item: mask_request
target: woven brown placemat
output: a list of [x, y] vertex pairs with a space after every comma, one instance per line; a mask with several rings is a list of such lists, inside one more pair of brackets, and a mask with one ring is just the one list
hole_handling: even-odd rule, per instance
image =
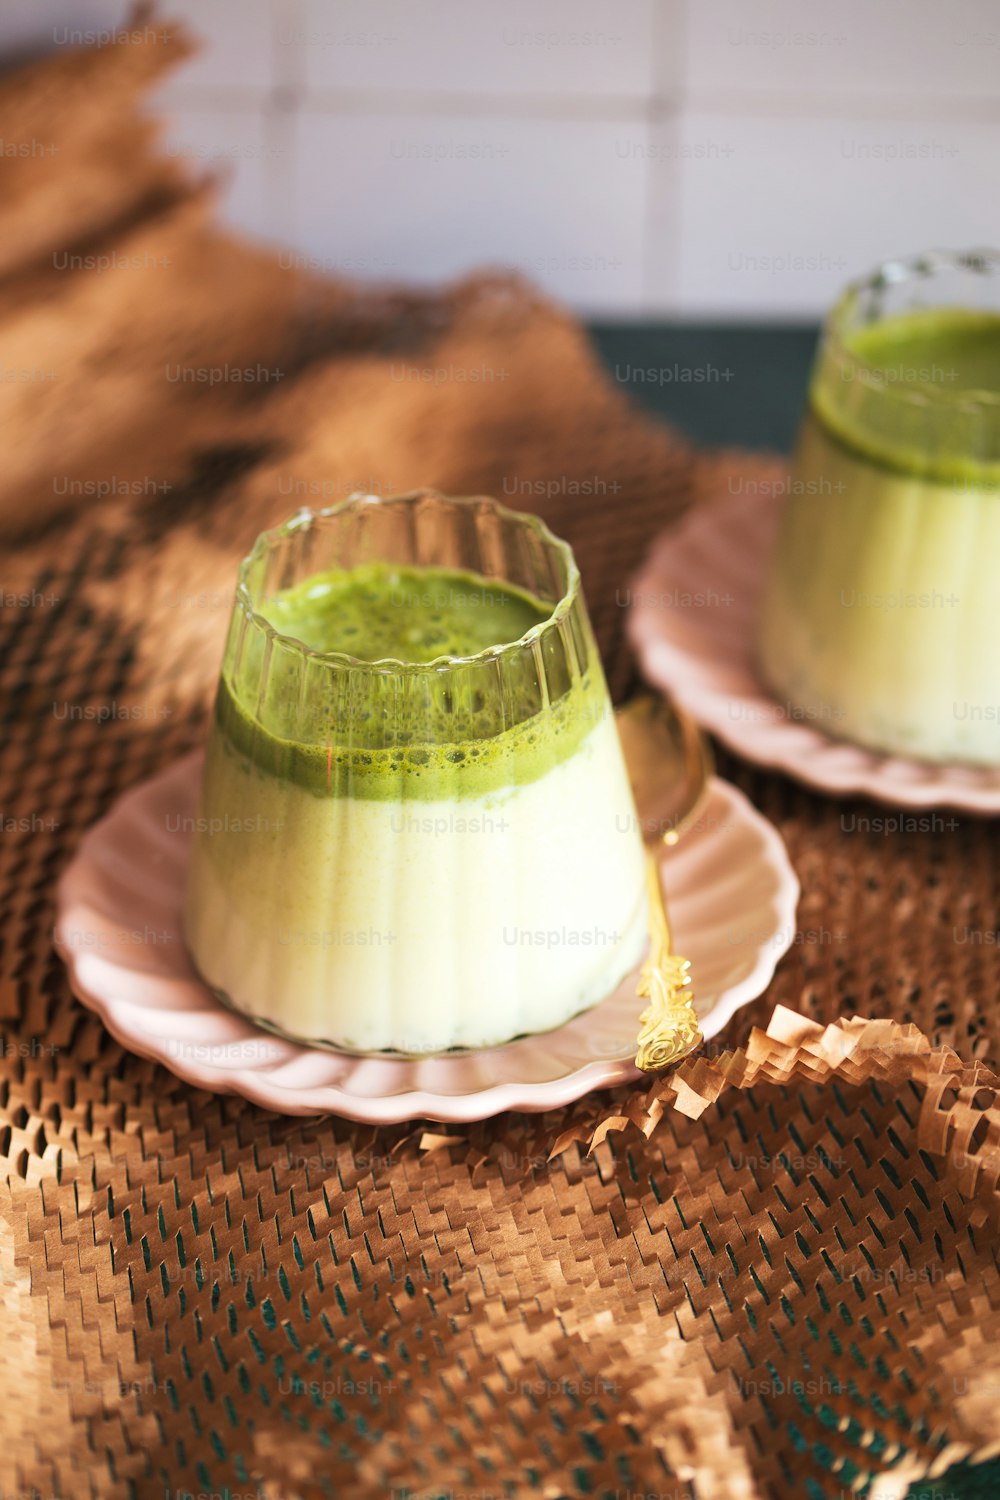
[[[703, 456], [629, 407], [604, 379], [577, 325], [508, 278], [480, 278], [443, 295], [377, 294], [277, 275], [273, 262], [218, 235], [199, 196], [161, 181], [105, 214], [102, 244], [172, 242], [173, 269], [147, 266], [145, 288], [111, 280], [104, 301], [80, 269], [47, 333], [52, 402], [0, 388], [0, 417], [17, 460], [0, 484], [0, 511], [22, 539], [5, 553], [0, 616], [0, 904], [0, 1161], [1, 1493], [49, 1496], [578, 1494], [725, 1497], [839, 1496], [879, 1475], [879, 1500], [932, 1466], [989, 1454], [998, 1441], [997, 1118], [991, 1063], [999, 1059], [994, 825], [964, 816], [895, 829], [871, 803], [832, 801], [720, 753], [720, 766], [780, 828], [804, 888], [795, 939], [770, 988], [662, 1097], [622, 1092], [544, 1117], [506, 1116], [460, 1132], [285, 1119], [193, 1089], [123, 1050], [72, 997], [51, 943], [54, 883], [86, 827], [126, 789], [202, 740], [238, 558], [261, 526], [359, 487], [387, 492], [427, 483], [539, 510], [574, 545], [616, 698], [636, 683], [623, 635], [624, 585], [655, 532], [733, 472], [775, 475], [763, 459]], [[1, 310], [29, 358], [52, 236], [34, 224]], [[856, 1013], [915, 1027], [868, 1032], [860, 1053], [816, 1034], [766, 1041], [759, 1032], [778, 1002], [824, 1026]], [[165, 379], [166, 365], [207, 368], [253, 357], [282, 376], [219, 389]], [[582, 1149], [609, 1108], [622, 1116], [592, 1156]]]

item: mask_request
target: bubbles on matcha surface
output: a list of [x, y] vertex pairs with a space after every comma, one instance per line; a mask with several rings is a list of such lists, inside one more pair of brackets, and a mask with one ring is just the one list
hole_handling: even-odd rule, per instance
[[316, 652], [343, 652], [366, 662], [391, 660], [424, 665], [442, 656], [464, 657], [517, 641], [548, 618], [553, 607], [512, 586], [471, 573], [437, 568], [398, 567], [372, 562], [349, 570], [318, 574], [268, 600], [262, 612], [277, 631], [295, 637]]

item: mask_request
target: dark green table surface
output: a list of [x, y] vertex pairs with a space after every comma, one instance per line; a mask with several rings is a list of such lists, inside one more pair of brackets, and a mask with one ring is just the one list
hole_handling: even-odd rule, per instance
[[817, 325], [801, 325], [595, 322], [590, 325], [591, 335], [613, 379], [639, 403], [666, 419], [700, 444], [789, 451], [797, 429], [818, 332]]

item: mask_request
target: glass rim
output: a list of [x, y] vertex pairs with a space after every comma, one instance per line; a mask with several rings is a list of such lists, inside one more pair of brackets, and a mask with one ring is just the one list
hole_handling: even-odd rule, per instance
[[905, 257], [893, 257], [881, 262], [872, 271], [849, 282], [835, 302], [823, 324], [821, 340], [842, 367], [849, 367], [859, 372], [859, 379], [886, 398], [920, 411], [943, 406], [972, 413], [978, 410], [1000, 411], [1000, 392], [974, 387], [952, 391], [937, 387], [919, 389], [901, 382], [893, 384], [872, 378], [865, 381], [865, 375], [875, 376], [879, 368], [846, 346], [844, 327], [862, 295], [909, 282], [929, 281], [938, 274], [957, 271], [1000, 276], [1000, 250], [986, 247], [962, 251], [935, 249]]
[[[240, 560], [234, 601], [250, 625], [266, 636], [270, 645], [277, 644], [307, 660], [360, 673], [383, 676], [436, 674], [451, 669], [489, 663], [524, 649], [559, 627], [581, 596], [581, 578], [571, 546], [551, 530], [542, 518], [530, 512], [515, 511], [488, 495], [452, 496], [431, 487], [384, 496], [357, 491], [332, 505], [317, 510], [303, 506], [285, 522], [260, 532], [249, 552]], [[254, 603], [248, 578], [251, 568], [285, 539], [310, 529], [319, 523], [368, 507], [417, 504], [424, 500], [440, 501], [450, 505], [489, 512], [503, 520], [520, 524], [556, 554], [565, 569], [565, 588], [547, 616], [516, 640], [492, 645], [468, 656], [443, 654], [427, 662], [409, 662], [388, 656], [371, 661], [340, 650], [321, 651], [273, 625]]]

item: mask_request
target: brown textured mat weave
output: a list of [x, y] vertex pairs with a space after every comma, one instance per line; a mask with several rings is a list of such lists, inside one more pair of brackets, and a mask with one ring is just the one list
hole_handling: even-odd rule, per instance
[[[237, 559], [261, 525], [354, 488], [480, 490], [540, 511], [574, 544], [616, 697], [635, 681], [622, 636], [624, 584], [656, 530], [739, 462], [702, 457], [628, 408], [604, 379], [575, 325], [506, 280], [475, 281], [446, 296], [368, 295], [298, 279], [213, 231], [202, 201], [126, 146], [85, 231], [101, 245], [171, 245], [168, 265], [58, 277], [44, 258], [69, 239], [22, 195], [23, 241], [1, 287], [11, 366], [51, 368], [52, 378], [0, 387], [7, 470], [0, 478], [0, 515], [10, 531], [69, 509], [5, 550], [0, 617], [0, 900], [2, 904], [0, 1110], [1, 1496], [392, 1496], [597, 1495], [715, 1500], [905, 1494], [908, 1480], [1000, 1449], [1000, 1291], [996, 1265], [999, 1146], [995, 824], [947, 814], [895, 832], [871, 804], [833, 802], [721, 754], [721, 767], [781, 829], [803, 885], [797, 936], [768, 993], [664, 1088], [609, 1096], [545, 1117], [505, 1116], [461, 1132], [279, 1119], [240, 1101], [200, 1093], [122, 1051], [71, 995], [51, 945], [53, 884], [85, 828], [127, 788], [199, 742], [205, 727]], [[154, 69], [134, 47], [87, 74], [91, 109], [121, 109]], [[283, 377], [217, 388], [163, 378], [166, 367], [215, 368], [253, 358]], [[55, 87], [45, 70], [0, 97], [0, 130], [18, 140], [18, 108]], [[609, 1109], [619, 1118], [592, 1156], [580, 1144]], [[770, 1041], [761, 1033], [777, 1003], [819, 1023], [811, 1029], [782, 1014]], [[821, 1029], [854, 1014], [897, 1024]], [[79, 136], [106, 150], [108, 125]]]

